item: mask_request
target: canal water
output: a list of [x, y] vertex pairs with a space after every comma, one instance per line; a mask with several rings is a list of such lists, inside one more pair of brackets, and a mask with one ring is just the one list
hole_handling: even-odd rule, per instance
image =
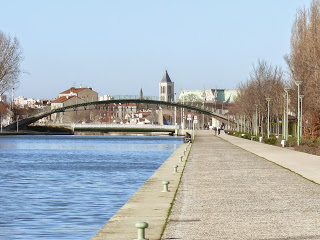
[[31, 239], [90, 239], [127, 201], [178, 147], [182, 142], [182, 138], [178, 137], [150, 136], [76, 136], [0, 136], [0, 239], [22, 239], [26, 240]]

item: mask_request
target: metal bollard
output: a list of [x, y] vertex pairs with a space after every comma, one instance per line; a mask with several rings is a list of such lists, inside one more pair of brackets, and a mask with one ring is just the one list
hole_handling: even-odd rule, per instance
[[163, 181], [162, 183], [164, 188], [162, 192], [169, 192], [168, 187], [168, 186], [170, 182], [168, 181]]
[[149, 240], [145, 238], [145, 228], [148, 228], [148, 223], [144, 222], [139, 222], [135, 224], [135, 227], [138, 228], [138, 235], [137, 239], [134, 240]]
[[177, 173], [177, 171], [178, 165], [174, 165], [173, 167], [174, 169], [173, 173]]
[[183, 162], [183, 159], [182, 161], [183, 157], [184, 156], [180, 156], [180, 162]]

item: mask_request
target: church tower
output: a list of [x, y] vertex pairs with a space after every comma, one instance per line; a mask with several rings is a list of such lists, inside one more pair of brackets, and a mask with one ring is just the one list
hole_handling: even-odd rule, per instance
[[161, 82], [159, 84], [159, 100], [162, 101], [170, 101], [168, 102], [174, 101], [174, 82], [172, 82], [168, 74], [167, 69], [163, 77]]

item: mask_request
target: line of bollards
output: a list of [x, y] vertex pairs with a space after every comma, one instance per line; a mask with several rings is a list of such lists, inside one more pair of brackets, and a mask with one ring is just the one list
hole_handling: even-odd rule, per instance
[[[138, 230], [138, 236], [136, 240], [149, 240], [145, 238], [145, 229], [148, 228], [148, 223], [144, 222], [139, 222], [135, 224], [135, 226]], [[183, 155], [180, 155], [179, 158], [179, 162], [183, 162], [183, 156], [187, 154], [186, 153], [188, 150], [189, 145], [190, 147], [190, 143], [189, 141], [183, 152]], [[161, 192], [170, 192], [168, 189], [168, 185], [171, 183], [168, 181], [162, 181], [163, 187], [163, 191]], [[174, 165], [173, 168], [174, 168], [173, 173], [177, 173], [178, 165]]]

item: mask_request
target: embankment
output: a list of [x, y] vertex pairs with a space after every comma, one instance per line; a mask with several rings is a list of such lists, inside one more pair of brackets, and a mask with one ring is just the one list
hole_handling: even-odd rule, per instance
[[[128, 201], [100, 230], [91, 240], [114, 239], [133, 239], [137, 238], [137, 230], [134, 225], [138, 222], [146, 222], [150, 225], [146, 230], [146, 238], [153, 240], [160, 239], [162, 233], [166, 223], [167, 218], [172, 206], [183, 172], [184, 167], [192, 145], [182, 144], [162, 165], [145, 183]], [[169, 181], [169, 192], [163, 192], [164, 188], [162, 182], [164, 181]], [[178, 165], [178, 172], [174, 174], [174, 165]], [[183, 156], [181, 163], [180, 161], [180, 156]]]

